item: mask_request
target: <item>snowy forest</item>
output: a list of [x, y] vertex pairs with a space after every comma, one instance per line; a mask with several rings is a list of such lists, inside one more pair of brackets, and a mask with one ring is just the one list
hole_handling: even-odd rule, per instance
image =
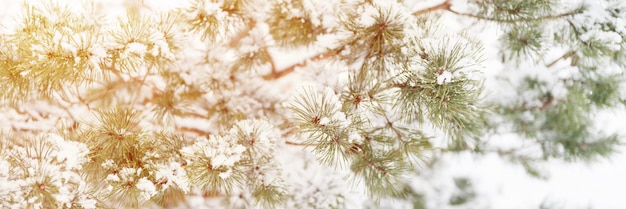
[[1, 0], [0, 26], [0, 208], [203, 208], [370, 209], [379, 208], [440, 209], [508, 208], [533, 209], [589, 208], [606, 209], [622, 207], [626, 171], [625, 138], [626, 98], [624, 76], [626, 64], [626, 0], [138, 0]]

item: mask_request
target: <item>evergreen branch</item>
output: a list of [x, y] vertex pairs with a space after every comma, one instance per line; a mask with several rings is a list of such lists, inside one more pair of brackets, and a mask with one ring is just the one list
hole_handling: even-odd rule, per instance
[[434, 12], [440, 10], [450, 10], [451, 5], [450, 0], [446, 0], [440, 4], [424, 9], [416, 11], [411, 14], [414, 16], [420, 16], [429, 13]]
[[[57, 99], [60, 100], [62, 100], [67, 102], [71, 105], [66, 106], [59, 104], [58, 105], [59, 107], [65, 111], [70, 118], [75, 124], [78, 121], [76, 117], [74, 115], [70, 110], [70, 106], [74, 103], [67, 101], [60, 96], [58, 95], [54, 95], [58, 97]], [[63, 117], [59, 117], [59, 121], [61, 118]]]
[[555, 99], [551, 96], [548, 96], [546, 100], [544, 101], [542, 105], [539, 109], [539, 111], [542, 111], [546, 109], [551, 106], [554, 100]]
[[369, 166], [380, 172], [381, 172], [382, 176], [386, 176], [390, 173], [389, 172], [384, 166], [379, 163], [373, 161], [361, 151], [359, 152], [358, 153], [359, 157]]
[[546, 65], [547, 68], [549, 68], [553, 66], [560, 61], [568, 58], [574, 55], [575, 55], [575, 51], [572, 50], [572, 51], [567, 52], [558, 58], [547, 64]]
[[291, 141], [285, 141], [285, 144], [295, 146], [318, 146], [318, 144], [304, 143], [295, 142]]
[[474, 14], [469, 13], [465, 13], [452, 9], [452, 4], [449, 0], [445, 0], [445, 1], [437, 5], [424, 9], [416, 11], [411, 14], [414, 16], [419, 16], [433, 12], [441, 10], [445, 10], [458, 15], [484, 20], [499, 22], [514, 23], [521, 21], [528, 22], [548, 20], [554, 19], [558, 19], [569, 16], [578, 14], [582, 11], [576, 10], [560, 14], [543, 16], [541, 17], [531, 18], [509, 19], [503, 19], [485, 16]]
[[212, 134], [209, 132], [204, 131], [196, 128], [184, 127], [177, 126], [176, 128], [175, 126], [175, 130], [182, 132], [185, 132], [197, 134], [199, 136], [208, 136]]
[[453, 9], [450, 7], [446, 8], [446, 10], [454, 14], [483, 20], [506, 23], [532, 22], [550, 20], [554, 20], [559, 19], [570, 16], [575, 15], [580, 13], [580, 11], [578, 10], [567, 12], [561, 14], [541, 16], [542, 17], [524, 18], [520, 18], [504, 19], [486, 16], [476, 14], [466, 13], [461, 12]]
[[82, 99], [79, 94], [79, 96], [78, 96], [82, 103], [86, 105], [87, 105], [97, 100], [102, 98], [104, 96], [109, 94], [110, 93], [115, 91], [119, 88], [123, 86], [128, 83], [128, 81], [124, 81], [123, 78], [112, 83], [107, 86], [106, 85], [106, 90], [99, 93], [88, 98]]
[[228, 46], [232, 48], [236, 48], [240, 41], [248, 35], [249, 35], [249, 32], [256, 26], [256, 22], [254, 19], [250, 18], [249, 18], [245, 21], [247, 25], [246, 29], [239, 32], [232, 38], [230, 40], [228, 43]]
[[103, 65], [106, 67], [102, 68], [112, 73], [120, 80], [123, 80], [123, 76], [121, 75], [120, 71], [116, 69], [117, 62], [117, 58], [115, 57], [113, 57], [111, 63], [111, 65], [109, 66]]
[[[401, 132], [393, 123], [389, 118], [386, 111], [385, 113], [383, 110], [382, 114], [385, 120], [385, 125], [393, 131], [397, 138], [400, 142], [405, 143], [403, 135]], [[383, 109], [381, 105], [379, 103], [378, 106], [381, 109]]]
[[[575, 34], [576, 38], [581, 39], [579, 38], [581, 34], [581, 33], [577, 28], [574, 23], [570, 20], [566, 20], [568, 24], [572, 29], [574, 32], [574, 36]], [[583, 44], [588, 45], [588, 43], [587, 42], [581, 41]]]
[[264, 80], [275, 80], [287, 75], [291, 73], [298, 67], [304, 67], [309, 63], [307, 62], [324, 60], [335, 56], [345, 49], [346, 46], [342, 46], [337, 49], [317, 54], [310, 57], [298, 63], [292, 65], [281, 70], [282, 71], [277, 71], [273, 62], [271, 62], [272, 64], [272, 72], [269, 74], [262, 76]]
[[[367, 0], [345, 6], [340, 3], [323, 8], [320, 3], [298, 0], [277, 2], [267, 1], [264, 10], [246, 0], [218, 1], [195, 0], [194, 5], [167, 13], [181, 18], [162, 20], [139, 17], [143, 9], [137, 4], [114, 24], [91, 22], [91, 15], [72, 16], [73, 10], [32, 7], [16, 30], [0, 36], [0, 83], [9, 90], [0, 96], [12, 102], [3, 108], [10, 110], [6, 128], [25, 135], [40, 134], [60, 124], [60, 131], [67, 139], [87, 145], [83, 155], [73, 161], [85, 160], [84, 169], [76, 173], [85, 176], [84, 186], [93, 188], [95, 202], [83, 208], [110, 207], [138, 208], [145, 206], [176, 207], [192, 196], [223, 200], [227, 207], [302, 208], [307, 204], [327, 208], [343, 208], [350, 197], [323, 187], [335, 180], [328, 175], [310, 182], [311, 175], [295, 176], [308, 182], [302, 185], [288, 178], [289, 189], [283, 190], [282, 173], [274, 164], [279, 156], [273, 155], [285, 148], [300, 146], [303, 152], [312, 152], [317, 159], [303, 158], [305, 172], [318, 168], [308, 166], [310, 161], [341, 168], [350, 163], [351, 176], [361, 178], [370, 199], [390, 198], [413, 201], [414, 207], [420, 207], [423, 197], [411, 189], [406, 174], [412, 176], [420, 166], [416, 160], [426, 161], [426, 152], [437, 158], [464, 150], [477, 155], [493, 155], [522, 164], [529, 173], [539, 173], [533, 164], [553, 158], [588, 160], [616, 152], [615, 146], [622, 145], [617, 135], [597, 137], [590, 120], [597, 110], [625, 102], [620, 96], [621, 77], [579, 68], [580, 76], [538, 77], [518, 88], [524, 97], [516, 97], [511, 103], [495, 104], [503, 117], [491, 122], [482, 94], [484, 76], [474, 75], [483, 68], [482, 45], [468, 34], [442, 35], [425, 16], [449, 12], [454, 16], [473, 19], [478, 23], [498, 23], [507, 30], [496, 47], [513, 51], [524, 62], [531, 61], [553, 67], [570, 58], [574, 66], [578, 59], [608, 58], [619, 59], [623, 56], [623, 33], [618, 37], [592, 36], [591, 30], [615, 32], [618, 26], [612, 23], [586, 19], [587, 10], [553, 10], [563, 2], [539, 0], [495, 0], [470, 2], [480, 10], [462, 10], [450, 0], [442, 0], [427, 8], [410, 11], [400, 1], [390, 4]], [[323, 60], [341, 61], [342, 72], [326, 71], [316, 76], [341, 76], [334, 85], [332, 79], [315, 80], [327, 85], [322, 92], [312, 87], [298, 94], [290, 108], [297, 116], [292, 123], [282, 111], [282, 97], [266, 93], [286, 90], [272, 83], [300, 68], [309, 68]], [[0, 134], [0, 156], [8, 155], [10, 163], [11, 180], [32, 181], [24, 176], [32, 167], [29, 163], [69, 163], [60, 159], [43, 161], [54, 143], [30, 143], [31, 139], [17, 140], [7, 145]], [[268, 47], [292, 48], [313, 45], [322, 34], [340, 33], [349, 37], [326, 37], [340, 40], [334, 47], [308, 52], [303, 60], [285, 67], [276, 65], [281, 58]], [[531, 140], [532, 146], [523, 145], [509, 149], [481, 143], [486, 129], [496, 131], [509, 128], [523, 140]], [[45, 208], [74, 206], [75, 200], [54, 200], [55, 184], [35, 181], [22, 196], [39, 196]], [[421, 130], [422, 125], [430, 125], [452, 141], [446, 147], [432, 148], [431, 141]], [[556, 44], [571, 49], [555, 60], [536, 60], [539, 53]], [[271, 118], [269, 126], [257, 126], [237, 121], [262, 118]], [[549, 21], [557, 22], [564, 33], [546, 34]], [[210, 42], [220, 48], [184, 49], [199, 42]], [[23, 155], [12, 148], [23, 144], [38, 148]], [[81, 121], [85, 109], [96, 116], [95, 120]], [[247, 72], [255, 66], [266, 70], [260, 75], [252, 75]], [[553, 87], [562, 87], [568, 94], [553, 96]], [[312, 194], [296, 195], [298, 187], [304, 187]], [[35, 207], [29, 203], [11, 206], [15, 208]], [[34, 102], [23, 107], [12, 100]], [[0, 157], [0, 171], [8, 161]], [[59, 146], [59, 153], [73, 150]], [[496, 124], [507, 118], [512, 124]], [[605, 11], [618, 14], [621, 8]], [[250, 81], [251, 76], [267, 82]], [[542, 153], [530, 153], [540, 146]], [[124, 107], [108, 111], [109, 106]], [[189, 122], [204, 124], [198, 128]], [[53, 37], [59, 31], [60, 39]]]
[[[77, 100], [78, 98], [78, 102], [79, 102], [86, 107], [87, 107], [88, 110], [92, 111], [92, 109], [90, 105], [89, 106], [90, 101], [89, 103], [85, 98], [83, 98], [79, 95], [76, 96]], [[76, 88], [78, 88], [77, 86]]]
[[[277, 71], [275, 62], [273, 58], [270, 54], [268, 50], [267, 46], [261, 48], [262, 52], [268, 55], [269, 59], [269, 61], [271, 68], [271, 74], [277, 74]], [[265, 76], [262, 77], [265, 78]]]
[[[136, 81], [139, 83], [139, 87], [137, 88], [140, 88], [146, 85], [146, 82], [147, 78], [150, 74], [150, 70], [154, 67], [154, 63], [152, 63], [146, 68], [146, 72], [141, 79], [142, 80]], [[137, 95], [136, 93], [134, 100], [133, 98], [132, 104], [136, 104], [139, 99], [141, 95], [141, 91], [137, 91]]]

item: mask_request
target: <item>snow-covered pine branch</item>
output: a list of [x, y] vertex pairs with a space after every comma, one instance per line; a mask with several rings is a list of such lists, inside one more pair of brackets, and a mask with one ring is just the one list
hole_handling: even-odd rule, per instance
[[[397, 0], [238, 0], [132, 1], [32, 0], [15, 6], [21, 13], [0, 18], [4, 27], [0, 28], [0, 129], [0, 207], [13, 208], [334, 208], [377, 208], [384, 207], [431, 208], [455, 207], [478, 208], [489, 207], [469, 178], [439, 175], [446, 159], [468, 156], [479, 159], [497, 156], [525, 169], [529, 174], [542, 177], [541, 164], [549, 160], [579, 161], [611, 156], [623, 142], [619, 134], [608, 132], [593, 122], [597, 113], [626, 104], [623, 81], [626, 62], [626, 3], [620, 0], [438, 0], [427, 1]], [[494, 139], [509, 138], [520, 146], [499, 147]]]

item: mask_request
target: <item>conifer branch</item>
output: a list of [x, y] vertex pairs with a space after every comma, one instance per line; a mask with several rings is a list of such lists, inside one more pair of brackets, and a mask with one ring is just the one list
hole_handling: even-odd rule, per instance
[[546, 63], [546, 67], [548, 67], [549, 68], [553, 66], [560, 61], [568, 58], [574, 55], [575, 55], [576, 52], [572, 50], [573, 51], [570, 51], [565, 53], [561, 56], [552, 61], [547, 64]]
[[[612, 154], [621, 143], [617, 135], [598, 136], [591, 123], [594, 112], [625, 102], [620, 91], [622, 77], [606, 74], [602, 69], [624, 59], [623, 32], [616, 23], [624, 21], [623, 6], [593, 4], [570, 11], [564, 2], [539, 0], [496, 0], [469, 2], [479, 10], [463, 10], [450, 0], [433, 0], [433, 5], [413, 12], [401, 2], [364, 0], [349, 6], [341, 3], [297, 0], [274, 2], [239, 0], [220, 1], [193, 0], [191, 5], [157, 14], [145, 5], [135, 4], [120, 21], [94, 20], [96, 14], [65, 9], [61, 2], [41, 7], [29, 4], [15, 31], [0, 34], [0, 83], [9, 90], [0, 95], [9, 111], [4, 128], [21, 136], [50, 134], [56, 126], [63, 136], [4, 139], [0, 134], [0, 172], [0, 185], [36, 182], [9, 192], [28, 192], [0, 199], [0, 204], [11, 208], [58, 207], [108, 208], [173, 207], [182, 206], [190, 196], [224, 200], [223, 207], [306, 208], [308, 203], [325, 203], [319, 208], [346, 208], [345, 202], [352, 201], [342, 188], [323, 188], [345, 180], [325, 175], [307, 176], [310, 170], [329, 172], [347, 165], [353, 177], [358, 177], [367, 189], [361, 194], [373, 199], [389, 198], [412, 202], [419, 209], [422, 204], [410, 199], [421, 198], [402, 177], [421, 178], [419, 161], [427, 162], [425, 152], [436, 157], [465, 150], [477, 155], [491, 153], [520, 162], [531, 174], [534, 163], [552, 158], [587, 160]], [[565, 59], [573, 59], [571, 69], [576, 76], [558, 73], [557, 77], [520, 72], [512, 65], [501, 74], [521, 96], [503, 102], [483, 98], [483, 81], [496, 78], [483, 74], [483, 40], [489, 46], [514, 56], [531, 55], [515, 64], [542, 64], [549, 69]], [[455, 23], [452, 28], [425, 20], [424, 16], [448, 12], [453, 16], [474, 18], [476, 23], [491, 21], [505, 27], [505, 35], [490, 40], [474, 39], [471, 30], [459, 34]], [[285, 98], [281, 94], [294, 82], [273, 82], [320, 61], [323, 69], [338, 67], [321, 61], [335, 59], [345, 70], [320, 72], [314, 84], [295, 94], [289, 107], [281, 106]], [[486, 133], [508, 131], [532, 142], [532, 148], [541, 148], [543, 158], [525, 153], [525, 146], [503, 150], [481, 142]], [[277, 66], [281, 58], [273, 49], [280, 51], [310, 46], [316, 43], [341, 43], [336, 47], [306, 53], [304, 59], [285, 67]], [[280, 153], [285, 147], [310, 152], [318, 159], [288, 159], [304, 165], [301, 171], [281, 173], [280, 161], [294, 153]], [[428, 124], [451, 143], [433, 149], [430, 138], [422, 128]], [[557, 46], [569, 51], [554, 60], [538, 61], [536, 54], [558, 52], [545, 46]], [[68, 196], [53, 187], [65, 186], [62, 191], [75, 191], [74, 182], [93, 190], [80, 196]], [[30, 168], [40, 175], [60, 176], [57, 182], [43, 182], [32, 178]], [[566, 31], [548, 32], [544, 28], [554, 26]], [[40, 165], [51, 166], [49, 171], [36, 169]], [[491, 122], [491, 112], [497, 113], [497, 122]], [[267, 71], [256, 76], [256, 67]], [[314, 80], [302, 76], [296, 82]], [[292, 195], [303, 190], [312, 194]], [[197, 50], [191, 45], [206, 43]], [[22, 106], [20, 101], [33, 102]]]
[[544, 102], [543, 103], [541, 107], [539, 107], [539, 111], [543, 111], [551, 106], [554, 100], [555, 99], [551, 96], [548, 96]]
[[416, 11], [411, 14], [414, 16], [420, 16], [429, 13], [441, 10], [450, 10], [451, 5], [450, 0], [445, 0], [445, 1], [437, 5], [431, 7]]
[[455, 10], [450, 7], [449, 6], [446, 10], [454, 14], [478, 19], [503, 23], [508, 23], [529, 22], [533, 22], [551, 20], [557, 20], [566, 17], [578, 14], [581, 12], [578, 10], [567, 12], [561, 14], [541, 16], [542, 17], [524, 18], [518, 18], [504, 19], [493, 17], [480, 15], [476, 14], [466, 13], [460, 12]]
[[275, 69], [275, 66], [272, 62], [272, 69], [271, 73], [268, 74], [263, 76], [263, 79], [268, 80], [275, 80], [287, 75], [291, 73], [298, 67], [305, 67], [308, 63], [309, 62], [314, 61], [318, 61], [328, 59], [333, 57], [337, 55], [346, 48], [343, 46], [337, 49], [325, 52], [314, 55], [300, 62], [287, 67], [279, 71]]
[[389, 173], [389, 171], [384, 167], [378, 163], [373, 161], [369, 158], [362, 152], [359, 152], [359, 157], [361, 157], [361, 159], [367, 163], [367, 165], [382, 173], [382, 176], [387, 176]]
[[246, 26], [245, 30], [243, 30], [239, 31], [236, 35], [229, 40], [228, 45], [229, 47], [233, 48], [237, 47], [241, 40], [247, 36], [252, 29], [256, 26], [256, 22], [255, 20], [251, 18], [247, 18], [245, 22], [247, 26]]
[[[261, 48], [262, 52], [268, 55], [269, 59], [270, 67], [271, 67], [271, 71], [270, 75], [274, 75], [277, 74], [277, 71], [275, 62], [273, 56], [271, 56], [267, 47], [267, 46]], [[267, 77], [265, 76], [263, 76], [264, 79], [269, 80], [265, 78]]]
[[509, 23], [513, 23], [521, 21], [528, 22], [549, 20], [558, 19], [569, 16], [579, 14], [581, 10], [576, 10], [560, 14], [543, 16], [541, 17], [530, 18], [508, 19], [502, 19], [494, 17], [478, 15], [477, 14], [465, 13], [452, 9], [452, 4], [449, 0], [445, 0], [445, 1], [437, 5], [427, 8], [413, 12], [412, 15], [419, 16], [437, 11], [443, 10], [448, 11], [454, 14], [478, 19], [498, 22]]
[[291, 141], [285, 141], [285, 144], [295, 146], [319, 146], [316, 144], [312, 144], [295, 142]]

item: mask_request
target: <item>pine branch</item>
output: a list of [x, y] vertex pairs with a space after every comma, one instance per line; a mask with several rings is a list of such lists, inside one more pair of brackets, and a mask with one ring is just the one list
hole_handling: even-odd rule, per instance
[[[11, 114], [5, 127], [21, 135], [39, 135], [59, 124], [65, 138], [11, 139], [8, 146], [0, 134], [0, 166], [7, 166], [2, 156], [9, 152], [10, 164], [9, 175], [22, 182], [32, 182], [26, 178], [34, 164], [64, 164], [71, 161], [47, 155], [50, 147], [57, 153], [73, 151], [54, 143], [85, 143], [84, 168], [75, 171], [87, 179], [84, 185], [93, 189], [97, 200], [91, 208], [122, 207], [140, 208], [156, 202], [156, 207], [173, 208], [195, 195], [232, 202], [224, 207], [296, 207], [324, 203], [318, 207], [341, 208], [352, 199], [342, 191], [331, 191], [333, 177], [321, 174], [313, 182], [310, 176], [303, 176], [283, 182], [282, 174], [307, 173], [311, 170], [329, 172], [346, 165], [367, 189], [363, 194], [375, 200], [390, 198], [408, 200], [417, 197], [403, 177], [412, 176], [426, 158], [466, 150], [474, 154], [492, 153], [519, 161], [531, 173], [536, 171], [531, 163], [553, 158], [572, 160], [588, 160], [613, 153], [621, 143], [617, 135], [601, 136], [593, 130], [591, 120], [597, 110], [622, 102], [621, 77], [601, 74], [605, 65], [574, 68], [577, 77], [540, 77], [520, 81], [519, 96], [492, 109], [482, 96], [483, 88], [482, 44], [468, 33], [442, 34], [459, 28], [436, 30], [440, 25], [423, 17], [445, 11], [455, 16], [500, 23], [506, 30], [499, 45], [485, 45], [521, 55], [538, 55], [550, 46], [569, 47], [563, 56], [542, 64], [549, 68], [566, 59], [589, 61], [623, 58], [623, 34], [614, 22], [623, 19], [622, 8], [605, 8], [607, 19], [596, 23], [581, 21], [589, 11], [582, 8], [563, 13], [553, 9], [563, 2], [536, 0], [496, 0], [469, 2], [481, 10], [459, 10], [451, 0], [441, 0], [434, 6], [411, 12], [399, 1], [359, 1], [347, 6], [335, 0], [331, 7], [315, 1], [258, 2], [261, 6], [246, 0], [213, 1], [194, 0], [190, 6], [170, 11], [162, 18], [138, 4], [117, 21], [92, 21], [94, 14], [83, 14], [51, 4], [40, 8], [31, 5], [16, 30], [0, 36], [0, 82], [9, 91], [0, 94]], [[330, 70], [321, 72], [319, 77], [348, 76], [320, 89], [317, 85], [296, 94], [291, 115], [283, 110], [283, 82], [274, 82], [314, 63], [330, 59], [341, 61], [341, 72]], [[503, 150], [480, 143], [486, 132], [507, 129], [541, 147], [543, 158], [527, 155], [522, 147]], [[281, 69], [271, 49], [291, 49], [315, 44], [323, 34], [338, 39], [339, 47], [329, 48]], [[302, 158], [306, 170], [285, 173], [278, 167], [275, 153], [286, 147], [301, 147], [303, 152], [314, 152], [317, 163]], [[26, 196], [39, 196], [44, 207], [61, 207], [76, 203], [77, 197], [54, 200], [54, 188], [66, 183], [36, 182], [24, 189]], [[450, 142], [447, 147], [432, 148], [431, 139], [421, 128], [428, 124]], [[490, 123], [489, 110], [499, 111], [498, 119], [512, 121], [506, 125]], [[562, 26], [564, 34], [546, 34], [545, 26]], [[36, 207], [22, 198], [12, 208]], [[12, 147], [35, 148], [21, 155]], [[534, 62], [539, 56], [528, 56], [520, 62]], [[332, 167], [327, 171], [308, 165], [317, 164]], [[301, 187], [311, 194], [293, 195]], [[566, 94], [550, 94], [560, 86]], [[258, 68], [265, 70], [269, 72], [256, 76]], [[19, 100], [36, 103], [22, 105]], [[198, 43], [207, 44], [194, 50]]]
[[274, 64], [272, 61], [272, 69], [271, 73], [268, 74], [263, 76], [263, 79], [268, 80], [275, 80], [287, 75], [291, 73], [298, 67], [304, 67], [310, 62], [318, 61], [328, 59], [333, 57], [337, 55], [346, 48], [343, 46], [337, 49], [317, 54], [310, 57], [300, 62], [287, 67], [279, 71], [276, 69]]
[[290, 141], [285, 141], [285, 144], [289, 145], [298, 146], [318, 146], [318, 144], [302, 143]]
[[424, 9], [413, 12], [412, 15], [416, 16], [420, 16], [426, 14], [442, 10], [450, 12], [454, 14], [483, 20], [499, 22], [506, 23], [515, 23], [520, 21], [525, 22], [529, 22], [551, 20], [560, 19], [566, 17], [582, 13], [580, 10], [575, 10], [568, 12], [560, 14], [543, 16], [541, 17], [530, 18], [508, 19], [503, 19], [492, 17], [460, 12], [456, 10], [452, 9], [452, 4], [450, 0], [445, 0], [445, 1], [437, 5]]
[[440, 4], [424, 9], [413, 12], [412, 15], [416, 16], [420, 16], [425, 14], [430, 13], [441, 10], [450, 10], [450, 8], [452, 5], [450, 1], [451, 0], [446, 0]]
[[[275, 75], [279, 72], [277, 72], [277, 68], [275, 62], [273, 58], [269, 52], [267, 47], [262, 47], [261, 49], [263, 53], [266, 53], [269, 57], [269, 62], [271, 67], [271, 71], [270, 75]], [[262, 77], [266, 80], [269, 80], [265, 77], [268, 75], [266, 75]]]
[[548, 15], [539, 17], [529, 18], [518, 18], [504, 19], [486, 16], [484, 16], [476, 14], [466, 13], [460, 12], [455, 10], [450, 7], [449, 6], [446, 10], [457, 15], [475, 18], [477, 19], [497, 22], [504, 23], [509, 23], [530, 22], [534, 22], [550, 20], [555, 20], [562, 19], [562, 18], [578, 14], [581, 12], [578, 10], [576, 10], [560, 14], [552, 15]]
[[561, 56], [552, 61], [547, 64], [546, 65], [547, 68], [550, 68], [560, 61], [568, 58], [576, 54], [576, 52], [572, 50], [573, 51], [570, 51], [565, 53]]

